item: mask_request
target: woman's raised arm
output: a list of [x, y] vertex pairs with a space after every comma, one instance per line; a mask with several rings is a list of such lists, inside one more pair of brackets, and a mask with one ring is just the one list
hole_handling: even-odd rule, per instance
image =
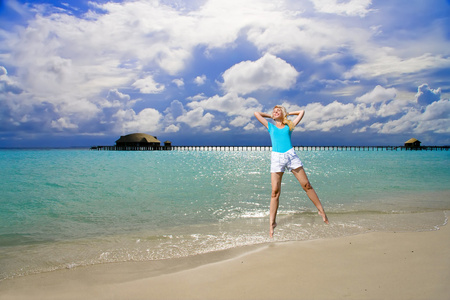
[[304, 110], [300, 110], [300, 111], [289, 112], [288, 115], [297, 115], [297, 116], [293, 121], [294, 127], [297, 126], [302, 119], [304, 115], [305, 111]]
[[263, 124], [267, 129], [268, 127], [268, 121], [264, 118], [271, 118], [272, 116], [268, 114], [260, 112], [254, 112], [255, 117], [262, 123], [260, 124]]

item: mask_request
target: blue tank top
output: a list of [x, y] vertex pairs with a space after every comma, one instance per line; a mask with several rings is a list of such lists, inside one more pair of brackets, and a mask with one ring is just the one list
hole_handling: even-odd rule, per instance
[[289, 126], [285, 125], [284, 128], [280, 129], [275, 125], [269, 122], [268, 125], [268, 130], [271, 138], [272, 146], [272, 151], [275, 152], [284, 153], [288, 151], [292, 148], [291, 137], [291, 133], [293, 132], [289, 130]]

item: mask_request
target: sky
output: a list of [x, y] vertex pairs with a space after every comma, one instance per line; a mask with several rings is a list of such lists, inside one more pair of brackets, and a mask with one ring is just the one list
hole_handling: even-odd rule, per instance
[[138, 132], [154, 135], [162, 142], [169, 140], [174, 146], [191, 145], [267, 146], [271, 144], [268, 132], [253, 116], [254, 111], [270, 113], [274, 105], [283, 104], [288, 111], [305, 110], [305, 116], [292, 135], [293, 145], [403, 145], [409, 138], [417, 138], [425, 145], [450, 145], [450, 1], [436, 0], [131, 0], [84, 0], [48, 1], [0, 0], [0, 147], [86, 147], [113, 144], [122, 135]]

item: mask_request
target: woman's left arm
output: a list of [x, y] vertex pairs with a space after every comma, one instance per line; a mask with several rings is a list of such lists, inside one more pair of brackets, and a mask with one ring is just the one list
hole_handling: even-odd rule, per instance
[[297, 126], [302, 119], [304, 115], [305, 111], [303, 110], [299, 110], [301, 111], [288, 112], [288, 116], [291, 115], [297, 115], [297, 116], [293, 121], [294, 126]]

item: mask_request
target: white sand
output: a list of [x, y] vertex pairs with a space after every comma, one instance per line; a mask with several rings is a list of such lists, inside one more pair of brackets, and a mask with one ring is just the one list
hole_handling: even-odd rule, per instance
[[354, 236], [302, 242], [274, 243], [254, 251], [218, 262], [208, 263], [214, 255], [195, 257], [196, 262], [189, 265], [189, 259], [179, 260], [182, 264], [177, 266], [177, 260], [169, 262], [128, 263], [103, 265], [65, 270], [7, 280], [0, 283], [0, 299], [428, 299], [438, 300], [450, 299], [450, 226], [444, 226], [438, 231], [399, 233], [389, 232], [371, 233]]

